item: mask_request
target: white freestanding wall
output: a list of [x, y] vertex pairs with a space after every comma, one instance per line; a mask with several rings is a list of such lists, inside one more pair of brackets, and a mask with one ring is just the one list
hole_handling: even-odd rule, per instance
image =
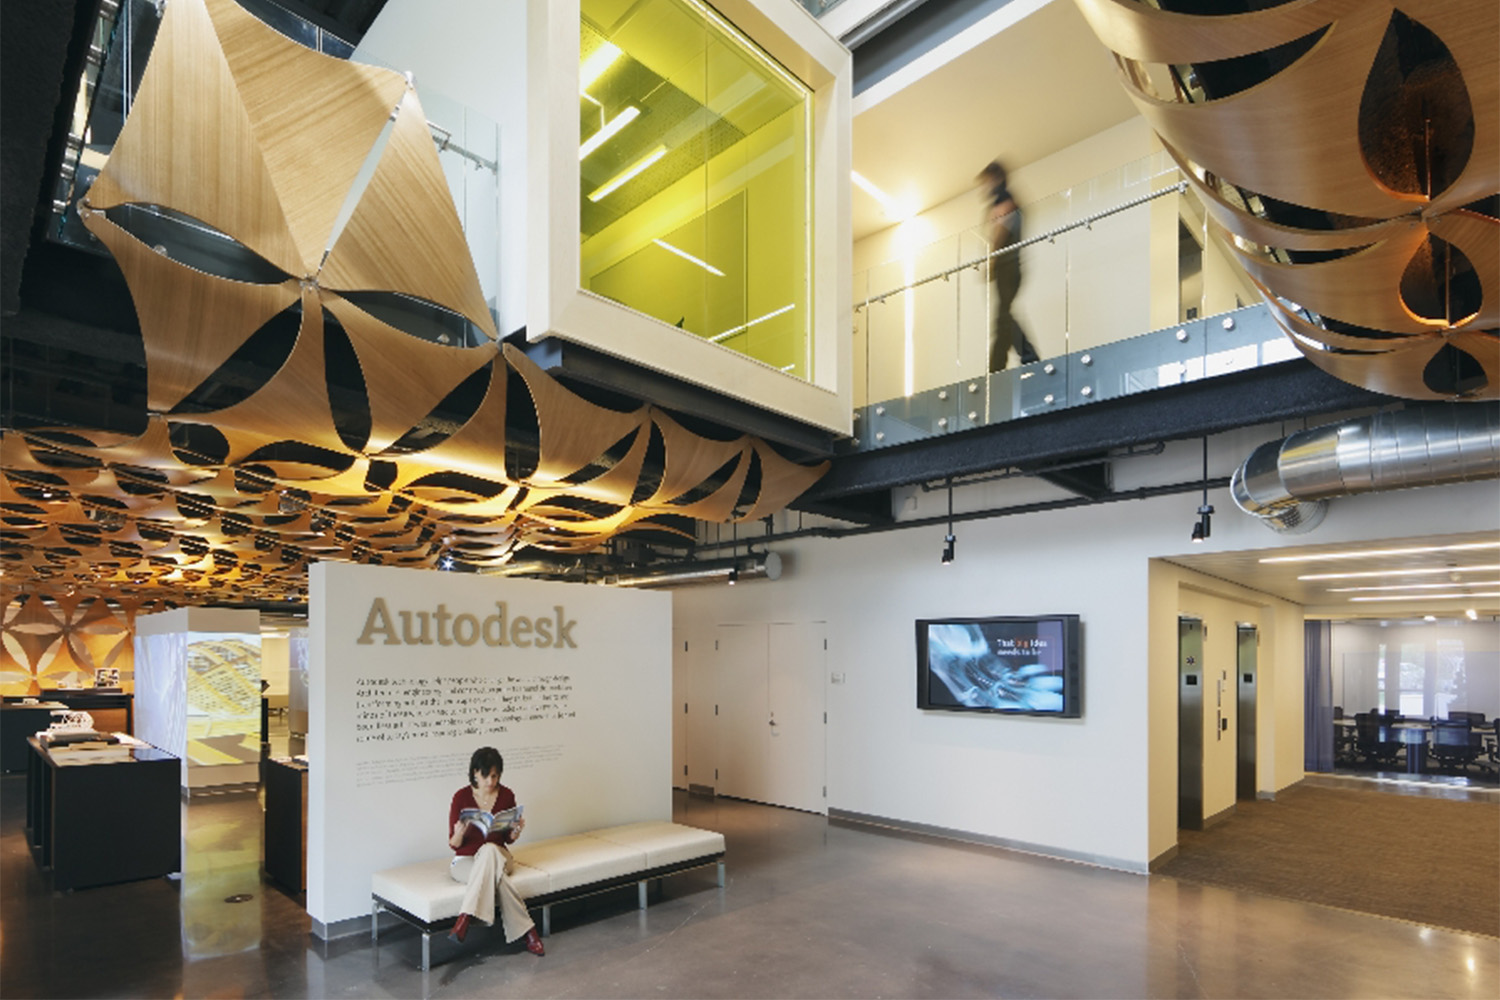
[[452, 794], [466, 782], [469, 756], [478, 746], [495, 746], [506, 759], [503, 780], [526, 810], [526, 840], [551, 837], [614, 824], [671, 818], [671, 604], [668, 595], [601, 587], [323, 562], [310, 570], [310, 770], [307, 907], [317, 934], [328, 938], [360, 925], [332, 925], [368, 917], [372, 871], [447, 855], [447, 811]]
[[[244, 760], [248, 749], [242, 745], [213, 750], [214, 739], [213, 716], [203, 704], [228, 705], [212, 695], [196, 697], [198, 686], [213, 687], [215, 681], [197, 676], [189, 667], [191, 644], [220, 637], [239, 638], [259, 645], [259, 612], [253, 610], [191, 607], [137, 616], [134, 634], [135, 679], [134, 698], [134, 732], [137, 737], [178, 757], [181, 763], [181, 784], [184, 789], [258, 782], [259, 762]], [[258, 690], [249, 686], [250, 677], [241, 677], [237, 689], [219, 692], [230, 697], [241, 697], [240, 725], [231, 735], [243, 735], [248, 716], [255, 716], [255, 731], [258, 735]], [[190, 740], [197, 745], [193, 749], [204, 759], [190, 762]], [[206, 758], [218, 758], [211, 764]]]
[[[690, 643], [709, 648], [719, 625], [759, 622], [826, 622], [827, 809], [876, 817], [1138, 871], [1175, 848], [1177, 792], [1176, 616], [1196, 610], [1224, 623], [1255, 620], [1261, 633], [1257, 787], [1270, 796], [1303, 778], [1302, 607], [1185, 569], [1167, 560], [1199, 549], [1187, 542], [1200, 496], [1191, 494], [957, 523], [957, 561], [940, 565], [944, 524], [833, 540], [804, 538], [773, 546], [785, 559], [781, 580], [681, 588], [673, 593], [676, 628]], [[1076, 720], [962, 715], [916, 709], [914, 620], [930, 616], [1063, 613], [1082, 615], [1084, 715]], [[1349, 497], [1333, 502], [1328, 518], [1314, 535], [1280, 536], [1235, 510], [1225, 490], [1209, 495], [1218, 510], [1205, 551], [1236, 551], [1390, 538], [1436, 522], [1453, 533], [1497, 528], [1493, 482]], [[1170, 445], [1164, 456], [1119, 465], [1117, 490], [1201, 476], [1198, 444]], [[959, 491], [957, 512], [1061, 496], [1043, 484], [1013, 480]], [[725, 752], [710, 711], [684, 714], [690, 772], [713, 774], [713, 754]], [[1214, 441], [1216, 476], [1260, 442], [1278, 436], [1276, 428], [1248, 428]], [[898, 491], [895, 504], [901, 519], [940, 516], [947, 510], [945, 492]], [[1214, 801], [1225, 809], [1234, 802], [1232, 727], [1225, 737], [1229, 762], [1215, 760]], [[691, 674], [678, 682], [689, 698], [708, 699], [712, 682]], [[778, 517], [777, 529], [796, 526], [796, 514]]]

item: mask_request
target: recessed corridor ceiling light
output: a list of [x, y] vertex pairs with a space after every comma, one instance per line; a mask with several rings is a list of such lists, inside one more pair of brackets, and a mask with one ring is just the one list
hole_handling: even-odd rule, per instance
[[588, 196], [590, 202], [597, 202], [640, 173], [662, 158], [667, 153], [667, 148], [662, 144], [607, 182]]
[[611, 138], [640, 114], [640, 109], [632, 104], [624, 109], [611, 120], [600, 128], [587, 140], [581, 144], [579, 156], [580, 160], [584, 159], [601, 145]]
[[1465, 566], [1465, 567], [1454, 566], [1430, 568], [1396, 569], [1335, 573], [1299, 575], [1296, 579], [1300, 581], [1309, 581], [1347, 579], [1362, 579], [1392, 576], [1412, 576], [1445, 575], [1479, 572], [1493, 572], [1500, 571], [1500, 564]]
[[717, 276], [725, 276], [724, 272], [693, 255], [659, 238], [652, 241], [656, 245], [692, 263]]
[[1465, 615], [1470, 621], [1478, 621], [1478, 615], [1477, 610], [1473, 608], [1465, 609]]
[[604, 42], [580, 64], [580, 92], [586, 92], [597, 81], [622, 53], [621, 49], [609, 42]]
[[1391, 549], [1317, 553], [1295, 556], [1284, 556], [1261, 558], [1258, 562], [1265, 564], [1307, 562], [1394, 556], [1456, 551], [1468, 551], [1484, 549], [1500, 549], [1500, 541], [1494, 541]]
[[717, 343], [758, 324], [778, 316], [795, 308], [795, 302], [751, 320], [746, 323], [709, 338], [713, 342]]
[[1434, 600], [1488, 598], [1500, 598], [1500, 591], [1491, 593], [1465, 594], [1454, 593], [1450, 594], [1427, 594], [1429, 593], [1388, 596], [1368, 597], [1354, 597], [1348, 599], [1352, 602], [1368, 602], [1410, 600]]
[[[1328, 588], [1329, 593], [1419, 590], [1424, 589], [1451, 589], [1454, 583], [1447, 581], [1437, 583], [1384, 585]], [[1500, 587], [1500, 580], [1493, 581], [1472, 582], [1464, 586]]]

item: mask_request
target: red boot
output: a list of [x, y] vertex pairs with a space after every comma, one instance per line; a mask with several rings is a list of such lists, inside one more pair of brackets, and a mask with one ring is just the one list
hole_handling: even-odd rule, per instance
[[452, 929], [448, 935], [448, 939], [455, 943], [462, 943], [465, 939], [471, 918], [471, 915], [467, 913], [461, 913]]
[[530, 953], [540, 956], [545, 954], [543, 943], [535, 928], [533, 926], [527, 933], [524, 939], [526, 948]]

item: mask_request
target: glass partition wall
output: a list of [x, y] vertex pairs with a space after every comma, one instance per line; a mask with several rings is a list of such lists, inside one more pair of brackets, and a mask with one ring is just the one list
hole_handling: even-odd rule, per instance
[[583, 289], [803, 379], [811, 379], [811, 91], [712, 10], [694, 0], [648, 0], [630, 5], [613, 0], [582, 0], [581, 13], [579, 124], [580, 192], [580, 278]]

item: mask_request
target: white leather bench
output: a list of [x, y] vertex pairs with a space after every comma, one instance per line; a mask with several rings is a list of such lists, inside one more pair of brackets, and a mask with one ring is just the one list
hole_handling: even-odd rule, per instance
[[[724, 867], [725, 841], [721, 833], [663, 821], [648, 821], [517, 845], [512, 851], [516, 864], [510, 878], [522, 898], [541, 911], [541, 934], [549, 935], [552, 904], [636, 883], [640, 908], [647, 908], [647, 882], [679, 872], [716, 863], [719, 888], [725, 885]], [[421, 969], [429, 970], [431, 935], [454, 925], [466, 887], [449, 876], [451, 856], [375, 872], [372, 877], [371, 941], [378, 941], [380, 912], [386, 910], [422, 932]]]

